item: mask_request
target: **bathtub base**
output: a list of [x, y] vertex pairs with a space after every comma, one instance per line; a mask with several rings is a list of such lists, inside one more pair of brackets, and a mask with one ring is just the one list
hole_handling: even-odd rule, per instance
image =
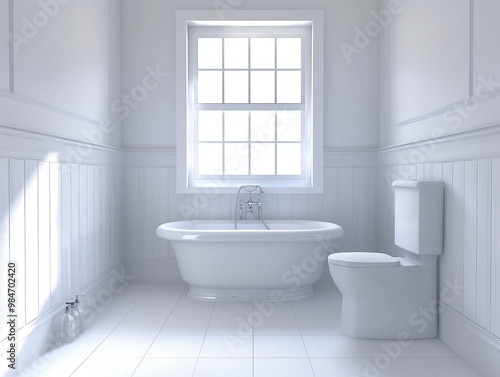
[[273, 302], [277, 304], [287, 302], [295, 301], [303, 299], [313, 295], [314, 291], [314, 287], [312, 284], [290, 289], [281, 288], [273, 289], [228, 289], [206, 288], [190, 285], [188, 288], [188, 295], [191, 297], [201, 301], [210, 302]]

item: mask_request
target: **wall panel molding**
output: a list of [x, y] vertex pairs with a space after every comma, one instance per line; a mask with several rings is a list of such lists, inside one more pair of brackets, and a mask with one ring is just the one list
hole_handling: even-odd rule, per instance
[[[422, 120], [455, 104], [470, 98], [471, 88], [471, 24], [471, 0], [443, 0], [432, 5], [428, 2], [407, 2], [403, 10], [391, 24], [391, 74], [392, 78], [391, 99], [391, 116], [396, 124], [403, 125]], [[425, 28], [417, 27], [423, 23], [427, 24]], [[448, 11], [453, 7], [453, 15]]]
[[7, 58], [8, 69], [7, 76], [8, 82], [6, 87], [0, 86], [0, 96], [7, 98], [11, 101], [17, 102], [29, 105], [70, 118], [96, 126], [102, 126], [106, 122], [100, 119], [96, 119], [83, 115], [44, 101], [21, 94], [16, 92], [15, 87], [15, 54], [12, 39], [14, 35], [14, 0], [4, 0], [8, 9], [5, 16], [7, 18], [8, 30], [6, 41], [8, 39]]
[[13, 75], [13, 50], [10, 41], [10, 37], [13, 31], [13, 16], [12, 12], [13, 6], [13, 0], [2, 0], [0, 3], [0, 33], [2, 36], [0, 43], [0, 95], [9, 95], [12, 93]]
[[8, 98], [9, 100], [25, 104], [32, 106], [64, 116], [70, 118], [96, 126], [103, 126], [106, 122], [101, 120], [91, 118], [84, 115], [73, 112], [65, 109], [25, 95], [21, 94], [15, 92], [14, 70], [12, 62], [11, 66], [10, 77], [10, 87], [8, 91], [0, 92], [0, 96], [1, 95]]
[[14, 0], [9, 0], [9, 93], [13, 94], [14, 90], [14, 49], [12, 43], [10, 42], [13, 35], [14, 25], [13, 17], [14, 13]]
[[[443, 136], [441, 132], [436, 132], [436, 137], [419, 141], [375, 149], [324, 149], [324, 168], [336, 168], [375, 167], [438, 162], [450, 162], [462, 160], [469, 160], [500, 156], [500, 124], [477, 129], [466, 130]], [[168, 167], [172, 168], [176, 166], [176, 154], [175, 149], [123, 149], [124, 156], [123, 161], [125, 167]]]
[[0, 125], [0, 157], [28, 159], [33, 159], [42, 161], [72, 163], [101, 164], [107, 164], [115, 166], [121, 166], [123, 150], [121, 148], [99, 145], [77, 141], [58, 136], [49, 135], [42, 133], [17, 129]]
[[[493, 87], [488, 88], [483, 85], [484, 79], [491, 77], [497, 81], [500, 77], [500, 49], [492, 47], [497, 44], [497, 36], [500, 32], [500, 25], [496, 17], [500, 12], [500, 3], [497, 1], [472, 1], [473, 8], [472, 17], [473, 32], [472, 49], [473, 53], [471, 57], [473, 61], [472, 68], [473, 72], [471, 77], [473, 88], [479, 89], [475, 95], [479, 97], [479, 94], [493, 91]], [[497, 84], [495, 88], [499, 89]]]
[[[109, 78], [110, 74], [109, 59], [109, 30], [108, 1], [68, 2], [60, 2], [52, 5], [34, 1], [25, 2], [12, 1], [10, 22], [13, 41], [10, 45], [13, 62], [11, 71], [13, 72], [9, 101], [22, 103], [64, 117], [68, 121], [74, 120], [96, 126], [102, 125], [109, 116]], [[85, 32], [85, 38], [78, 38], [82, 26], [94, 22]]]
[[443, 132], [436, 131], [436, 137], [421, 141], [381, 148], [378, 150], [379, 166], [406, 165], [435, 162], [449, 162], [461, 160], [469, 160], [500, 156], [500, 124], [473, 130], [467, 130], [448, 135], [440, 136]]

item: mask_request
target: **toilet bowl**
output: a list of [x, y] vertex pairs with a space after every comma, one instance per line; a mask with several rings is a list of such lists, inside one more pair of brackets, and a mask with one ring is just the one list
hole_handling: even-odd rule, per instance
[[382, 339], [408, 339], [431, 338], [437, 336], [437, 260], [443, 249], [443, 203], [444, 183], [437, 182], [396, 181], [393, 185], [395, 189], [395, 244], [405, 249], [407, 254], [403, 257], [394, 257], [384, 253], [366, 252], [347, 252], [331, 254], [328, 259], [330, 273], [342, 295], [342, 305], [341, 328], [346, 335], [363, 338]]

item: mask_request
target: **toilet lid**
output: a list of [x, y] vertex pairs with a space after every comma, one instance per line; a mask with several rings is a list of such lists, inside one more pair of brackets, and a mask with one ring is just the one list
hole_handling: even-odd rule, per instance
[[389, 255], [381, 253], [369, 252], [344, 252], [340, 253], [331, 254], [328, 258], [329, 263], [342, 266], [353, 267], [369, 267], [374, 268], [379, 267], [395, 267], [400, 266], [400, 260]]

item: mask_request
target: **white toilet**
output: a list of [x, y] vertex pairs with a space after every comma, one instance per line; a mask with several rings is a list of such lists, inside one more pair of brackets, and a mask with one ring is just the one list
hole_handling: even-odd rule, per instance
[[395, 244], [406, 250], [406, 256], [401, 258], [373, 252], [347, 252], [331, 254], [328, 259], [331, 275], [342, 295], [342, 309], [341, 328], [346, 335], [363, 338], [382, 339], [408, 339], [431, 338], [437, 336], [437, 317], [436, 313], [437, 295], [437, 260], [443, 249], [443, 208], [444, 182], [412, 181], [396, 181], [392, 184], [395, 189]]

